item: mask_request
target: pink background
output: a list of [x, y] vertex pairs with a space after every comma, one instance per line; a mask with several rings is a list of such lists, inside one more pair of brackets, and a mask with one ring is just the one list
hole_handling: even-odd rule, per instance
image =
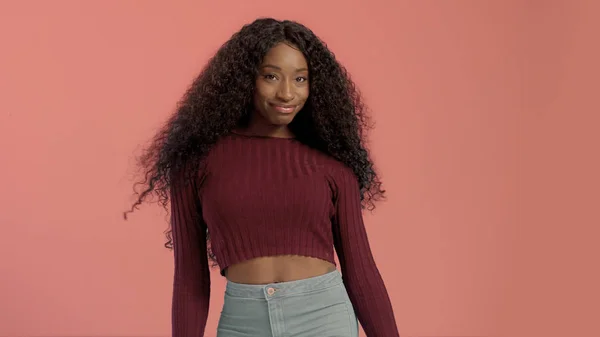
[[[132, 156], [169, 115], [188, 84], [218, 47], [243, 24], [261, 15], [300, 20], [321, 36], [352, 73], [373, 112], [377, 127], [370, 140], [390, 200], [365, 216], [375, 256], [388, 287], [402, 336], [591, 336], [600, 311], [598, 252], [600, 146], [598, 113], [599, 7], [594, 1], [299, 1], [53, 1], [0, 1], [0, 221], [3, 238], [0, 248], [0, 336], [170, 336], [172, 254], [162, 247], [165, 215], [159, 207], [145, 207], [125, 223], [120, 214], [131, 203]], [[214, 336], [225, 280], [213, 272], [214, 290], [206, 336]]]

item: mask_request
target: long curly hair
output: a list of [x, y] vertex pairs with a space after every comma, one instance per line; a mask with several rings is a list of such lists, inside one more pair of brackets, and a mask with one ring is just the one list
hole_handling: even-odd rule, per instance
[[[221, 137], [236, 129], [246, 127], [253, 110], [253, 99], [258, 69], [266, 52], [279, 43], [287, 43], [299, 49], [308, 62], [310, 78], [309, 97], [303, 108], [288, 126], [298, 140], [337, 159], [352, 169], [358, 179], [363, 208], [374, 209], [374, 202], [384, 196], [380, 181], [365, 146], [366, 131], [371, 127], [361, 95], [346, 70], [327, 47], [310, 29], [294, 21], [280, 21], [270, 18], [262, 18], [244, 26], [225, 43], [210, 60], [193, 82], [177, 105], [176, 110], [137, 160], [137, 164], [143, 173], [143, 179], [133, 186], [137, 200], [128, 211], [124, 212], [124, 219], [151, 196], [157, 196], [160, 204], [168, 211], [171, 184], [174, 172], [185, 171], [190, 178], [199, 168], [205, 155]], [[167, 239], [165, 246], [172, 249], [172, 232], [170, 224], [165, 232]], [[209, 257], [215, 260], [209, 246]], [[144, 188], [140, 192], [135, 187], [140, 185]]]

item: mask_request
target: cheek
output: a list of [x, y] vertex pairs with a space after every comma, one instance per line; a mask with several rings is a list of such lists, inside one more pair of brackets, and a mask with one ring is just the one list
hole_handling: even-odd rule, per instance
[[270, 88], [266, 87], [263, 85], [257, 85], [255, 91], [255, 93], [254, 98], [257, 103], [263, 102], [271, 97], [271, 92]]
[[254, 104], [257, 108], [262, 105], [265, 99], [264, 98], [263, 94], [257, 88], [254, 93]]
[[302, 99], [303, 103], [304, 102], [308, 99], [309, 95], [309, 88], [307, 87], [299, 90], [299, 95]]

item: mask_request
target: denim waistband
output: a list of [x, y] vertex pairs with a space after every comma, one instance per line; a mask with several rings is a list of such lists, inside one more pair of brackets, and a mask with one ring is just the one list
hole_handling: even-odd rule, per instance
[[269, 299], [292, 295], [297, 295], [325, 289], [342, 284], [343, 282], [341, 273], [337, 269], [333, 271], [319, 276], [298, 280], [285, 282], [265, 284], [259, 285], [243, 284], [227, 281], [225, 293], [230, 296], [248, 298], [264, 298]]

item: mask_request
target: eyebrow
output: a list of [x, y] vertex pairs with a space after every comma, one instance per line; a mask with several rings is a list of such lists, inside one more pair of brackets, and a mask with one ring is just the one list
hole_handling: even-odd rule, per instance
[[[260, 67], [261, 68], [272, 68], [278, 70], [283, 70], [279, 67], [274, 65], [268, 64], [266, 64]], [[306, 68], [300, 68], [295, 70], [297, 71], [295, 72], [308, 71], [308, 69]]]

